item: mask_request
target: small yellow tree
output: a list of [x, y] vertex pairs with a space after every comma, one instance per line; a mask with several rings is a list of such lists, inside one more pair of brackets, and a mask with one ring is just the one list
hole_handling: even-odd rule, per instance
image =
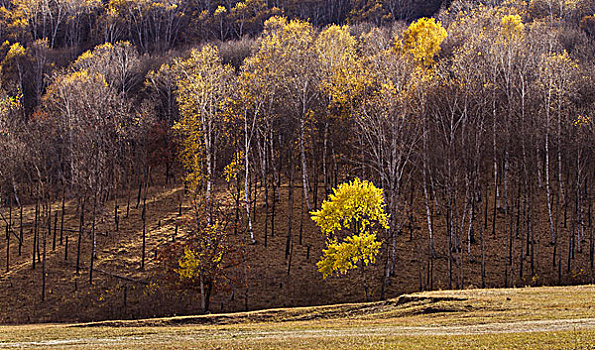
[[340, 184], [338, 188], [334, 189], [328, 200], [324, 201], [320, 210], [311, 212], [312, 219], [327, 237], [327, 248], [323, 250], [322, 259], [317, 263], [318, 269], [325, 278], [334, 273], [345, 274], [350, 270], [360, 267], [367, 301], [370, 301], [369, 289], [364, 268], [368, 265], [375, 263], [375, 259], [380, 250], [381, 242], [377, 240], [375, 231], [379, 229], [388, 229], [388, 216], [385, 212], [385, 207], [383, 191], [370, 182], [356, 178], [352, 182]]
[[208, 312], [210, 307], [210, 301], [212, 292], [216, 285], [226, 279], [225, 272], [225, 265], [229, 263], [229, 258], [232, 248], [228, 231], [226, 228], [226, 223], [220, 220], [214, 220], [210, 225], [203, 221], [196, 221], [197, 212], [201, 209], [195, 208], [195, 212], [193, 216], [188, 216], [188, 223], [187, 227], [195, 238], [192, 243], [185, 247], [184, 254], [178, 261], [179, 268], [174, 269], [181, 281], [189, 282], [192, 286], [198, 286], [201, 294], [201, 308], [203, 312]]

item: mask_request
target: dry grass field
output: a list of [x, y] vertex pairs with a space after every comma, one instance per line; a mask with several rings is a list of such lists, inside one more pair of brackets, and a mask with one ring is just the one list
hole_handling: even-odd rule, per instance
[[0, 348], [105, 349], [371, 349], [595, 349], [595, 285], [572, 287], [549, 287], [426, 292], [403, 295], [398, 298], [380, 302], [263, 310], [251, 312], [149, 319], [130, 321], [111, 321], [77, 324], [49, 324], [0, 327]]

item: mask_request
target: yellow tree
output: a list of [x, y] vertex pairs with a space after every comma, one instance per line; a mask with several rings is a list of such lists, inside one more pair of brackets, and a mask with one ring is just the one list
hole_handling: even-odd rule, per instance
[[201, 308], [203, 312], [208, 312], [210, 307], [210, 299], [214, 287], [226, 279], [225, 272], [225, 265], [229, 265], [229, 256], [231, 252], [230, 236], [225, 222], [219, 219], [215, 219], [211, 224], [205, 225], [203, 221], [195, 219], [200, 216], [200, 208], [194, 205], [193, 209], [194, 213], [189, 217], [187, 226], [192, 234], [196, 239], [184, 248], [184, 254], [177, 262], [178, 267], [173, 270], [178, 274], [181, 280], [189, 283], [193, 286], [198, 286], [201, 296]]
[[1, 45], [9, 48], [4, 58], [1, 63], [2, 67], [3, 78], [7, 79], [7, 73], [14, 73], [16, 85], [17, 94], [21, 100], [21, 106], [25, 106], [24, 100], [25, 82], [25, 69], [24, 62], [27, 57], [26, 49], [18, 42], [11, 44], [7, 41]]
[[44, 85], [44, 78], [46, 71], [48, 46], [47, 45], [47, 40], [36, 40], [25, 45], [18, 42], [11, 43], [7, 41], [0, 45], [0, 51], [5, 54], [3, 58], [0, 62], [2, 66], [2, 76], [5, 88], [10, 88], [10, 93], [14, 95], [20, 95], [23, 108], [23, 113], [28, 114], [33, 107], [39, 102]]
[[209, 19], [216, 22], [217, 30], [217, 35], [220, 40], [224, 41], [229, 31], [229, 27], [226, 23], [226, 16], [228, 12], [224, 6], [218, 6], [215, 10], [213, 14]]
[[389, 228], [388, 216], [385, 212], [385, 207], [383, 191], [370, 182], [356, 178], [352, 182], [340, 184], [322, 205], [320, 210], [311, 212], [312, 219], [325, 235], [327, 239], [322, 258], [317, 264], [319, 270], [325, 278], [335, 273], [346, 274], [350, 269], [360, 268], [366, 300], [370, 300], [369, 287], [364, 267], [375, 263], [375, 259], [379, 252], [382, 243], [377, 240], [376, 231]]
[[224, 102], [230, 93], [234, 76], [233, 68], [222, 63], [217, 48], [206, 44], [202, 49], [196, 49], [192, 51], [189, 58], [184, 60], [177, 60], [174, 64], [173, 69], [176, 75], [177, 99], [181, 119], [173, 126], [181, 138], [181, 160], [187, 172], [185, 179], [189, 187], [191, 194], [195, 197], [203, 193], [208, 204], [211, 200], [214, 176], [215, 156], [218, 144], [218, 137], [222, 127], [222, 115], [224, 111]]
[[329, 107], [341, 110], [345, 108], [345, 106], [350, 107], [353, 99], [359, 96], [363, 93], [363, 89], [370, 83], [368, 74], [363, 66], [363, 62], [357, 53], [358, 45], [356, 38], [350, 34], [348, 26], [331, 25], [320, 33], [317, 37], [315, 43], [315, 48], [321, 71], [320, 89], [328, 96], [329, 103]]
[[447, 33], [440, 23], [433, 18], [421, 18], [411, 24], [403, 34], [403, 40], [397, 40], [397, 49], [401, 49], [405, 53], [410, 54], [416, 62], [423, 66], [427, 67], [432, 66], [435, 62], [434, 58], [439, 52], [441, 48], [441, 44], [447, 36]]
[[[234, 88], [236, 84], [233, 67], [223, 64], [217, 47], [206, 45], [200, 49], [192, 50], [188, 59], [175, 61], [171, 68], [174, 76], [180, 120], [173, 126], [180, 139], [180, 159], [186, 171], [185, 179], [191, 194], [192, 210], [188, 217], [186, 228], [191, 234], [191, 239], [178, 263], [179, 267], [175, 271], [182, 279], [199, 286], [201, 294], [201, 306], [204, 312], [208, 312], [211, 291], [223, 274], [225, 260], [232, 246], [228, 236], [227, 223], [232, 222], [228, 214], [221, 215], [221, 207], [217, 206], [213, 194], [213, 186], [215, 175], [216, 158], [221, 145], [221, 139], [225, 137], [225, 123], [230, 114], [229, 108], [230, 96], [234, 95]], [[239, 163], [235, 163], [225, 169], [224, 174], [228, 183], [239, 171]]]

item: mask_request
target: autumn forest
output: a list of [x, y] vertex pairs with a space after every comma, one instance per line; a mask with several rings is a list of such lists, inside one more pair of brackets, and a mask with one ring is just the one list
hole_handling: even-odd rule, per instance
[[0, 321], [11, 323], [145, 317], [384, 299], [423, 290], [580, 284], [595, 283], [595, 0], [457, 0], [442, 2], [403, 0], [209, 0], [0, 0], [0, 280], [3, 310], [18, 310], [18, 316], [2, 311]]

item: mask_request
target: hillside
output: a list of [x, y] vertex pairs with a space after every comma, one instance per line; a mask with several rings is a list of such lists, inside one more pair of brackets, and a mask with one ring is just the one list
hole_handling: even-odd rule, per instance
[[[162, 316], [200, 314], [200, 299], [198, 290], [172, 288], [173, 273], [166, 272], [157, 256], [165, 247], [183, 238], [182, 229], [175, 235], [180, 202], [183, 198], [183, 187], [173, 186], [150, 186], [147, 201], [146, 267], [141, 271], [142, 231], [142, 204], [137, 207], [132, 193], [129, 217], [125, 216], [127, 196], [119, 199], [120, 231], [115, 233], [112, 210], [106, 209], [103, 221], [97, 222], [97, 231], [108, 235], [98, 235], [98, 246], [93, 285], [89, 284], [89, 267], [91, 243], [88, 226], [82, 242], [80, 275], [75, 274], [77, 217], [76, 203], [67, 202], [64, 227], [76, 231], [68, 233], [68, 261], [64, 260], [65, 245], [61, 245], [57, 234], [56, 250], [52, 249], [52, 235], [47, 238], [47, 282], [46, 300], [41, 302], [41, 262], [33, 271], [31, 260], [33, 237], [30, 232], [34, 213], [32, 205], [23, 210], [24, 239], [22, 255], [18, 257], [18, 244], [12, 237], [10, 247], [10, 271], [6, 272], [6, 238], [1, 239], [0, 256], [1, 279], [0, 284], [0, 323], [63, 322], [140, 318]], [[285, 259], [285, 246], [287, 239], [287, 209], [283, 204], [278, 207], [274, 235], [268, 237], [265, 248], [263, 233], [264, 209], [259, 202], [255, 225], [255, 233], [258, 243], [246, 246], [249, 284], [245, 287], [241, 282], [214, 292], [211, 305], [211, 312], [231, 312], [276, 307], [304, 306], [363, 301], [364, 296], [357, 272], [324, 280], [316, 268], [324, 243], [324, 237], [305, 213], [300, 243], [300, 191], [295, 191], [291, 259]], [[486, 234], [486, 287], [504, 287], [506, 283], [516, 286], [587, 283], [594, 277], [589, 270], [588, 249], [576, 254], [567, 267], [567, 242], [561, 241], [562, 269], [551, 267], [552, 248], [547, 237], [547, 225], [538, 229], [535, 258], [535, 277], [531, 278], [529, 256], [524, 259], [525, 273], [522, 279], [519, 274], [519, 255], [523, 237], [514, 240], [514, 282], [506, 282], [507, 254], [501, 252], [508, 239], [506, 232], [498, 228], [496, 236]], [[431, 288], [428, 282], [427, 228], [421, 225], [414, 227], [410, 238], [409, 232], [398, 237], [398, 259], [396, 271], [387, 294], [391, 297]], [[447, 238], [439, 235], [436, 239], [437, 256], [433, 261], [434, 268], [432, 289], [448, 288]], [[463, 261], [465, 289], [481, 285], [480, 243], [472, 244], [473, 263], [466, 256]], [[373, 299], [378, 299], [383, 263], [375, 264], [371, 286]], [[282, 190], [281, 203], [286, 203], [287, 185]], [[53, 210], [59, 211], [61, 203], [55, 203]], [[186, 211], [189, 203], [183, 202], [182, 211]], [[113, 208], [114, 202], [109, 202], [106, 208]], [[437, 225], [437, 233], [444, 229]], [[18, 218], [13, 214], [15, 225]], [[423, 223], [421, 216], [416, 222]]]
[[38, 348], [51, 347], [57, 349], [67, 348], [170, 349], [198, 348], [205, 349], [396, 349], [483, 349], [487, 348], [510, 349], [589, 349], [595, 346], [595, 309], [592, 301], [595, 296], [595, 286], [545, 287], [496, 290], [492, 289], [414, 293], [381, 302], [331, 305], [317, 307], [274, 309], [260, 311], [215, 315], [146, 319], [135, 321], [112, 321], [82, 324], [8, 326], [0, 327], [0, 347]]

